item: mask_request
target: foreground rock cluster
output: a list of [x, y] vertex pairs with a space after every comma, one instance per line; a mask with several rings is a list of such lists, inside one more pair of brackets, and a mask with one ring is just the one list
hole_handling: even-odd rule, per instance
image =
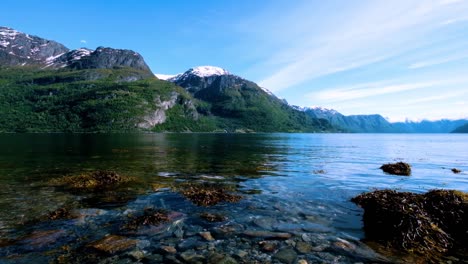
[[363, 218], [366, 237], [367, 241], [373, 241], [390, 248], [402, 250], [411, 253], [416, 253], [428, 257], [434, 254], [443, 253], [453, 250], [465, 250], [468, 243], [468, 194], [451, 190], [433, 190], [423, 194], [418, 194], [406, 192], [399, 192], [392, 190], [380, 190], [355, 196], [352, 201], [365, 209]]

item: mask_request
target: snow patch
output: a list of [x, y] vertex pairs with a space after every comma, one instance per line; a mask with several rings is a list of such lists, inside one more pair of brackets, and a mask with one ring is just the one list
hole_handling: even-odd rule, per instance
[[174, 78], [174, 77], [180, 75], [178, 74], [174, 75], [160, 74], [155, 74], [155, 76], [159, 79], [168, 81], [167, 80]]
[[199, 67], [195, 67], [189, 70], [189, 72], [200, 77], [204, 77], [225, 75], [229, 75], [230, 73], [224, 69], [218, 67], [212, 66], [197, 66]]
[[338, 114], [340, 113], [333, 109], [330, 109], [318, 106], [311, 106], [313, 107], [309, 107], [308, 109], [316, 111], [325, 112], [333, 115]]
[[73, 56], [71, 60], [78, 60], [82, 58], [82, 57], [89, 56], [93, 51], [89, 49], [83, 48], [81, 48], [74, 51], [73, 52]]
[[268, 94], [272, 96], [275, 96], [271, 91], [264, 87], [259, 86], [261, 87], [260, 88]]
[[6, 48], [7, 47], [9, 47], [7, 46], [11, 43], [5, 40], [0, 40], [0, 46], [2, 46]]
[[0, 36], [3, 38], [15, 39], [17, 35], [20, 35], [21, 33], [15, 30], [9, 28], [1, 27], [0, 28]]
[[201, 78], [204, 78], [214, 76], [231, 75], [228, 71], [219, 67], [211, 66], [199, 66], [190, 69], [182, 74], [179, 74], [168, 79], [166, 80], [173, 82], [183, 81], [191, 76], [197, 76]]

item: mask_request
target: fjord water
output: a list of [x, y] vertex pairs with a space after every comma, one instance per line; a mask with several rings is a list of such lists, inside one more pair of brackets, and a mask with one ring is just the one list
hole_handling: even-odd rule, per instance
[[[72, 248], [91, 242], [115, 231], [109, 223], [123, 219], [129, 210], [137, 211], [147, 207], [163, 208], [183, 213], [185, 218], [178, 228], [187, 234], [154, 241], [147, 237], [136, 237], [152, 243], [140, 247], [150, 256], [156, 247], [165, 243], [177, 245], [188, 237], [187, 233], [211, 229], [214, 224], [203, 223], [198, 216], [200, 212], [215, 212], [228, 216], [228, 224], [240, 226], [240, 230], [262, 230], [288, 232], [305, 238], [309, 236], [313, 243], [320, 244], [346, 240], [362, 248], [346, 255], [344, 251], [311, 252], [298, 257], [311, 260], [351, 262], [376, 257], [359, 240], [364, 237], [361, 220], [363, 211], [348, 200], [362, 192], [386, 188], [417, 192], [424, 192], [431, 189], [452, 189], [468, 191], [468, 136], [457, 134], [1, 134], [0, 142], [0, 238], [16, 240], [20, 242], [0, 249], [0, 262], [26, 263], [32, 259], [46, 263], [55, 256], [49, 252], [66, 244]], [[70, 193], [49, 184], [51, 179], [92, 170], [110, 170], [136, 178], [140, 184], [119, 191], [117, 199], [108, 199], [97, 194]], [[214, 181], [235, 185], [245, 198], [238, 203], [222, 204], [208, 208], [196, 206], [168, 187], [176, 182]], [[48, 212], [72, 203], [78, 208], [99, 208], [105, 213], [79, 224], [67, 221], [30, 222]], [[42, 230], [61, 229], [68, 233], [67, 238], [58, 238], [45, 245], [29, 244], [20, 240], [32, 232]], [[387, 176], [379, 168], [383, 163], [404, 161], [412, 165], [412, 177]], [[229, 244], [218, 243], [219, 251], [228, 251], [248, 242], [235, 240]], [[249, 258], [261, 260], [270, 256], [260, 254]], [[461, 169], [463, 173], [453, 174], [451, 168]]]

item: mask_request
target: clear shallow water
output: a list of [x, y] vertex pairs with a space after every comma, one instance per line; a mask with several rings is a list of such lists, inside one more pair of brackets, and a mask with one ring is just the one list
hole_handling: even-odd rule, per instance
[[[146, 257], [139, 260], [125, 252], [113, 254], [122, 262], [168, 261], [167, 256], [159, 251], [161, 246], [170, 245], [178, 249], [178, 254], [196, 249], [202, 255], [214, 251], [232, 255], [243, 246], [247, 255], [243, 257], [251, 262], [275, 261], [274, 252], [264, 252], [258, 248], [259, 237], [246, 237], [241, 234], [247, 230], [286, 232], [294, 235], [290, 242], [279, 241], [278, 248], [291, 247], [295, 249], [299, 259], [305, 259], [312, 263], [316, 261], [345, 263], [380, 260], [359, 239], [363, 238], [361, 218], [362, 211], [348, 200], [362, 192], [385, 188], [417, 192], [438, 188], [468, 191], [468, 135], [409, 134], [157, 134], [114, 134], [108, 135], [76, 134], [2, 134], [0, 140], [0, 238], [20, 241], [0, 248], [0, 262], [13, 263], [27, 263], [34, 259], [35, 263], [48, 263], [64, 253], [58, 250], [67, 244], [73, 252], [101, 238], [106, 234], [121, 234], [118, 226], [128, 218], [129, 212], [137, 212], [149, 207], [162, 208], [183, 213], [184, 218], [159, 235], [131, 235], [141, 243], [134, 250], [143, 252]], [[118, 200], [110, 200], [97, 194], [70, 193], [50, 185], [49, 180], [71, 174], [94, 170], [113, 170], [139, 179], [139, 186], [119, 191]], [[211, 207], [198, 207], [166, 187], [155, 192], [153, 186], [168, 186], [183, 181], [218, 181], [235, 185], [245, 193], [242, 202], [231, 204], [221, 204]], [[76, 220], [35, 222], [30, 221], [70, 203], [83, 210], [101, 209], [100, 213], [78, 222]], [[386, 176], [379, 168], [382, 164], [400, 160], [411, 163], [413, 172], [411, 177]], [[221, 226], [234, 226], [238, 229], [233, 236], [221, 237], [213, 242], [205, 241], [196, 234], [204, 230], [214, 233]], [[54, 237], [46, 246], [30, 241], [31, 234], [39, 230], [63, 230], [67, 235]], [[202, 212], [223, 213], [229, 221], [217, 224], [204, 222], [198, 215]], [[324, 245], [324, 250], [317, 249], [306, 253], [299, 252], [295, 243], [302, 240], [314, 246]], [[346, 250], [335, 245], [341, 238], [352, 244], [353, 250]], [[198, 242], [201, 248], [180, 246], [186, 241]], [[462, 174], [452, 174], [451, 168], [462, 169]], [[100, 260], [105, 261], [112, 256], [101, 256]]]

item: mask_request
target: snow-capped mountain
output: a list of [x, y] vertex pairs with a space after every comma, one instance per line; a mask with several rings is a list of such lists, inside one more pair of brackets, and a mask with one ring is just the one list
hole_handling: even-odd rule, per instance
[[228, 71], [219, 67], [211, 66], [199, 66], [190, 69], [183, 73], [179, 74], [167, 79], [168, 81], [175, 82], [181, 82], [185, 81], [185, 80], [195, 76], [201, 78], [206, 78], [214, 76], [232, 75], [228, 72]]
[[75, 69], [88, 69], [105, 68], [110, 69], [118, 67], [129, 67], [149, 73], [151, 72], [141, 55], [131, 50], [116, 49], [99, 47], [95, 50], [85, 48], [81, 48], [76, 50], [71, 50], [60, 43], [23, 33], [8, 27], [0, 27], [0, 65], [9, 66], [38, 66], [42, 68], [53, 69], [68, 67]]
[[50, 61], [64, 54], [69, 51], [65, 46], [59, 43], [23, 33], [8, 27], [0, 27], [0, 61], [2, 65], [6, 65], [8, 66], [44, 64], [46, 61]]

